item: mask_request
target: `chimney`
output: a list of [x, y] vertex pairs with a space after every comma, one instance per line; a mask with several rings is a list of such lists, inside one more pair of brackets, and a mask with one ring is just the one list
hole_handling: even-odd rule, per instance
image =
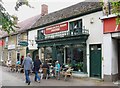
[[44, 16], [48, 14], [48, 6], [46, 4], [42, 4], [41, 7], [41, 16]]

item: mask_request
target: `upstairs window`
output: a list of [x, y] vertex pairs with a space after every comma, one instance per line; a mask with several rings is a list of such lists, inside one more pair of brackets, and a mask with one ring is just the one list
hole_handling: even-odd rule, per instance
[[78, 29], [76, 28], [82, 29], [82, 19], [78, 20], [75, 21], [71, 22], [70, 23], [70, 28], [69, 26], [70, 30], [71, 30]]
[[8, 37], [6, 37], [5, 40], [5, 48], [9, 47], [8, 46]]

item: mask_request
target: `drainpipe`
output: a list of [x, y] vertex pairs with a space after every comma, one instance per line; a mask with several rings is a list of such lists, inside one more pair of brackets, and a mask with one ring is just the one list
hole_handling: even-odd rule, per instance
[[[28, 52], [29, 54], [29, 48], [27, 44], [26, 51], [26, 57]], [[27, 43], [28, 41], [28, 30], [27, 32]]]

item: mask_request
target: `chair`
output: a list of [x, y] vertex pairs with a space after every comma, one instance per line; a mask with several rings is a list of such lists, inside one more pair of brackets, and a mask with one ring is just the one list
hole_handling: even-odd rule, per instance
[[72, 76], [72, 73], [73, 69], [69, 68], [68, 70], [64, 71], [61, 73], [64, 77], [65, 82], [67, 80], [67, 76], [68, 77], [74, 78]]
[[16, 69], [15, 63], [14, 65], [13, 63], [10, 67], [10, 68], [13, 73]]
[[47, 68], [43, 68], [43, 78], [46, 78], [47, 81], [48, 77]]
[[16, 68], [16, 72], [20, 73], [22, 69], [23, 69], [21, 65], [17, 65]]

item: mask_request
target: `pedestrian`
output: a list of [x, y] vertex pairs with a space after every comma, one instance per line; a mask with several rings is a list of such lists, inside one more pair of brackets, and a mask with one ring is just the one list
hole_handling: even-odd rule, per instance
[[[46, 60], [43, 65], [42, 68], [43, 68], [43, 74], [44, 75], [47, 81], [48, 78], [50, 73], [49, 71], [49, 65], [48, 65], [48, 61]], [[47, 70], [45, 71], [45, 69]], [[47, 72], [45, 73], [45, 72]]]
[[21, 64], [19, 60], [16, 62], [16, 72], [19, 72], [20, 64]]
[[56, 79], [60, 80], [60, 65], [58, 61], [56, 61], [55, 70]]
[[26, 84], [27, 82], [29, 86], [30, 85], [30, 81], [31, 83], [29, 76], [30, 72], [32, 69], [32, 58], [30, 57], [30, 53], [28, 53], [27, 56], [23, 61], [22, 66], [24, 66], [24, 70], [26, 79]]
[[24, 57], [22, 54], [21, 59], [21, 65], [23, 63]]
[[35, 77], [34, 81], [41, 83], [40, 82], [40, 78], [38, 74], [40, 67], [41, 63], [42, 64], [40, 60], [38, 55], [37, 55], [34, 61], [34, 66], [33, 70], [34, 68]]

